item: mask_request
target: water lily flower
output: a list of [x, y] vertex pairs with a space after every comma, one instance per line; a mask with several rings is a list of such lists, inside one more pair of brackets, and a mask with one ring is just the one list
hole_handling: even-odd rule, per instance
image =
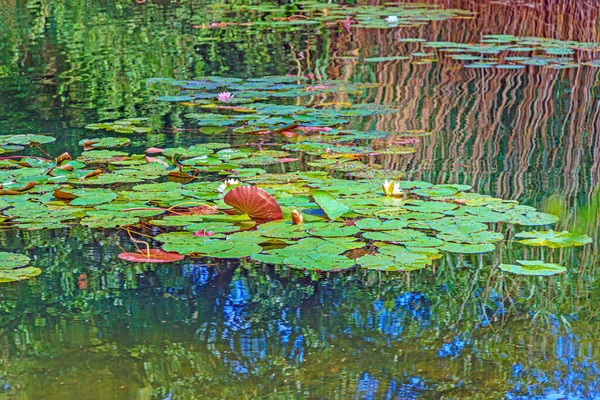
[[396, 16], [390, 15], [392, 16], [388, 16], [385, 20], [388, 24], [393, 25], [397, 25], [399, 22], [399, 18]]
[[199, 230], [194, 233], [193, 236], [198, 237], [207, 237], [214, 236], [215, 234], [215, 232], [211, 231], [206, 231], [204, 228], [203, 230]]
[[227, 188], [233, 186], [238, 185], [240, 182], [238, 180], [234, 179], [227, 179], [227, 180], [220, 185], [219, 184], [218, 191], [220, 193], [224, 193]]
[[386, 179], [382, 185], [382, 187], [383, 191], [386, 196], [394, 196], [399, 195], [403, 192], [401, 190], [392, 179], [389, 183]]
[[220, 92], [218, 95], [218, 101], [228, 103], [226, 102], [230, 102], [233, 98], [234, 96], [232, 93], [228, 92]]

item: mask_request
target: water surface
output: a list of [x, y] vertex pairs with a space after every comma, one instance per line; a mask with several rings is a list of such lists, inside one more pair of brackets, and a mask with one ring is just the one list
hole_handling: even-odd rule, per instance
[[[433, 270], [410, 275], [355, 271], [317, 276], [241, 260], [228, 262], [192, 258], [169, 266], [132, 265], [119, 260], [113, 232], [74, 227], [52, 231], [0, 230], [1, 250], [26, 252], [44, 272], [35, 280], [0, 286], [0, 399], [172, 399], [219, 398], [410, 399], [425, 398], [592, 399], [600, 397], [598, 316], [600, 292], [596, 274], [598, 233], [598, 69], [585, 66], [562, 70], [533, 67], [517, 70], [469, 69], [451, 58], [424, 64], [401, 61], [364, 64], [355, 57], [398, 55], [421, 50], [419, 43], [402, 41], [406, 38], [477, 43], [483, 34], [508, 34], [598, 42], [597, 7], [587, 4], [496, 2], [439, 1], [442, 6], [478, 11], [478, 16], [394, 30], [360, 29], [348, 34], [336, 27], [198, 29], [193, 27], [217, 21], [254, 18], [201, 2], [45, 1], [12, 0], [0, 6], [0, 125], [3, 133], [49, 133], [58, 138], [55, 147], [79, 155], [78, 141], [98, 135], [83, 128], [89, 123], [128, 117], [148, 117], [159, 133], [132, 137], [134, 149], [207, 141], [184, 116], [185, 107], [153, 100], [159, 94], [145, 80], [154, 77], [190, 78], [210, 75], [252, 77], [280, 74], [311, 74], [356, 82], [377, 83], [378, 87], [353, 96], [353, 101], [391, 104], [402, 110], [398, 114], [361, 121], [363, 127], [395, 131], [432, 130], [411, 155], [379, 160], [385, 167], [404, 171], [409, 179], [471, 184], [477, 192], [510, 199], [562, 215], [559, 227], [589, 233], [596, 241], [583, 250], [552, 251], [552, 260], [569, 266], [569, 274], [551, 279], [507, 277], [492, 267], [540, 251], [505, 245], [493, 253], [480, 256], [445, 256]], [[234, 143], [247, 143], [248, 137], [226, 137]]]

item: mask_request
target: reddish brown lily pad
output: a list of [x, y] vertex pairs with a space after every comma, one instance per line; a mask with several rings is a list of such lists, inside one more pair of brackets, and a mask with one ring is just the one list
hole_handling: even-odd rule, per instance
[[146, 149], [146, 153], [149, 154], [158, 154], [162, 153], [164, 149], [160, 148], [153, 147]]
[[287, 163], [294, 162], [299, 160], [299, 158], [291, 158], [283, 157], [285, 158], [280, 158], [279, 161], [281, 163]]
[[149, 263], [167, 263], [179, 261], [185, 258], [185, 256], [178, 253], [172, 252], [166, 252], [162, 250], [158, 249], [150, 249], [148, 253], [144, 252], [125, 252], [118, 255], [118, 257], [124, 260], [132, 262]]
[[240, 186], [234, 188], [227, 193], [223, 199], [225, 203], [246, 214], [253, 220], [260, 224], [261, 223], [283, 219], [283, 214], [281, 208], [277, 202], [272, 196], [262, 189], [252, 186]]

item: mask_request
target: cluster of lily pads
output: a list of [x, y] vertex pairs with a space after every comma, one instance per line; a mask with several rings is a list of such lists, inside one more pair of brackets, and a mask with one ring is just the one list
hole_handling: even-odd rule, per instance
[[495, 67], [501, 69], [519, 69], [528, 66], [538, 66], [555, 69], [573, 68], [581, 65], [600, 66], [596, 61], [581, 61], [574, 58], [575, 51], [597, 52], [600, 48], [600, 43], [587, 43], [535, 37], [518, 37], [511, 35], [484, 35], [481, 44], [468, 44], [448, 42], [425, 42], [423, 47], [435, 48], [452, 54], [449, 56], [453, 59], [472, 62], [464, 66], [471, 68], [484, 68]]
[[[511, 35], [501, 34], [497, 35], [484, 35], [482, 41], [478, 43], [437, 42], [416, 38], [403, 38], [399, 41], [420, 43], [424, 49], [436, 49], [452, 59], [466, 62], [465, 67], [472, 68], [522, 69], [528, 66], [536, 66], [554, 69], [572, 68], [582, 66], [600, 67], [600, 63], [592, 58], [575, 57], [576, 51], [592, 54], [600, 50], [600, 43], [569, 41], [536, 37], [519, 37]], [[417, 51], [410, 54], [404, 54], [385, 57], [376, 57], [364, 58], [364, 62], [380, 62], [400, 60], [410, 60], [414, 63], [429, 63], [439, 61], [439, 54], [435, 52]]]
[[141, 125], [144, 121], [147, 121], [147, 118], [129, 118], [108, 122], [90, 124], [86, 126], [87, 129], [100, 130], [104, 130], [113, 131], [117, 133], [148, 133], [152, 131], [152, 129]]
[[[80, 141], [84, 151], [75, 159], [65, 152], [53, 158], [41, 147], [56, 140], [46, 135], [0, 135], [0, 151], [11, 152], [32, 148], [46, 156], [0, 156], [0, 229], [56, 229], [77, 223], [92, 228], [125, 230], [137, 250], [120, 254], [122, 259], [138, 262], [172, 262], [190, 256], [221, 258], [249, 257], [255, 261], [317, 271], [337, 271], [357, 267], [388, 271], [408, 271], [425, 268], [444, 253], [477, 254], [493, 251], [505, 235], [493, 228], [508, 224], [523, 226], [552, 226], [559, 218], [517, 203], [471, 192], [468, 185], [436, 185], [420, 181], [401, 181], [402, 171], [387, 171], [373, 160], [373, 156], [414, 153], [413, 145], [430, 133], [423, 131], [396, 132], [360, 131], [344, 128], [350, 117], [375, 115], [395, 111], [384, 106], [326, 102], [327, 93], [363, 90], [363, 86], [334, 81], [310, 82], [304, 77], [281, 76], [250, 79], [209, 77], [188, 81], [153, 79], [149, 83], [166, 85], [179, 91], [175, 96], [157, 99], [212, 111], [187, 114], [203, 133], [279, 135], [281, 144], [240, 147], [218, 142], [200, 143], [188, 147], [150, 148], [140, 155], [122, 151], [130, 142], [129, 138], [104, 136]], [[522, 244], [555, 248], [585, 245], [592, 240], [587, 236], [549, 230], [521, 232], [516, 236]], [[24, 258], [0, 252], [0, 280], [18, 280], [40, 273], [27, 267]], [[142, 119], [134, 118], [90, 125], [89, 129], [104, 130], [117, 134], [142, 134], [152, 131]], [[501, 270], [541, 275], [564, 272], [564, 267], [525, 259], [518, 265], [502, 264]], [[281, 173], [278, 164], [299, 162], [298, 166], [316, 169]], [[385, 147], [374, 145], [373, 139], [387, 138]], [[294, 99], [294, 104], [285, 104], [286, 99]]]
[[[286, 150], [302, 151], [307, 154], [323, 156], [318, 160], [311, 161], [307, 165], [347, 172], [371, 171], [372, 167], [366, 165], [357, 158], [369, 155], [396, 154], [410, 154], [416, 150], [402, 142], [382, 148], [373, 148], [367, 141], [389, 137], [390, 132], [378, 131], [359, 131], [345, 128], [352, 118], [398, 112], [394, 108], [373, 104], [354, 104], [350, 102], [327, 102], [327, 93], [355, 93], [369, 88], [371, 86], [330, 80], [314, 82], [303, 76], [272, 76], [246, 80], [226, 77], [208, 77], [184, 81], [160, 78], [154, 78], [148, 81], [152, 85], [164, 85], [181, 89], [176, 94], [156, 97], [159, 101], [177, 102], [182, 105], [211, 111], [187, 113], [186, 117], [198, 125], [200, 133], [213, 135], [220, 134], [244, 134], [259, 135], [276, 134], [290, 143], [282, 148]], [[431, 132], [411, 131], [407, 132], [395, 132], [394, 135], [412, 137], [412, 144], [417, 143], [416, 136], [426, 136]], [[310, 104], [281, 104], [288, 99], [309, 98]], [[252, 160], [269, 162], [268, 158], [261, 160], [256, 153]], [[278, 157], [285, 157], [280, 151]]]
[[[275, 150], [252, 151], [219, 143], [207, 143], [184, 148], [149, 149], [153, 156], [106, 150], [88, 150], [75, 160], [64, 154], [52, 160], [26, 156], [1, 160], [0, 221], [4, 228], [51, 229], [79, 223], [94, 228], [120, 228], [154, 238], [137, 252], [124, 254], [123, 258], [138, 261], [170, 261], [187, 256], [226, 258], [250, 257], [256, 261], [310, 270], [335, 271], [356, 267], [390, 271], [408, 271], [425, 268], [445, 252], [470, 254], [490, 252], [495, 249], [495, 243], [504, 239], [503, 234], [491, 229], [499, 223], [527, 226], [542, 226], [554, 224], [558, 218], [517, 203], [471, 192], [468, 185], [435, 185], [419, 181], [384, 182], [373, 179], [348, 180], [336, 178], [324, 171], [276, 173], [253, 167], [252, 158], [274, 160], [288, 153]], [[565, 232], [532, 232], [518, 234], [524, 244], [554, 247], [583, 245], [591, 241], [588, 237]], [[519, 267], [542, 274], [563, 271], [544, 263], [524, 264]], [[39, 273], [35, 270], [18, 273], [19, 268], [13, 268], [1, 278], [12, 280]], [[0, 137], [6, 143], [23, 142], [23, 135]], [[28, 141], [49, 142], [52, 137], [29, 135]], [[233, 201], [233, 194], [244, 188], [251, 188], [244, 195]], [[11, 264], [2, 253], [2, 262]]]
[[42, 271], [38, 268], [28, 266], [30, 259], [27, 255], [5, 252], [0, 252], [0, 283], [4, 283], [17, 281], [32, 278], [40, 274]]
[[261, 13], [265, 17], [258, 20], [239, 22], [218, 22], [194, 26], [198, 28], [222, 28], [239, 25], [263, 28], [270, 28], [315, 25], [341, 25], [344, 30], [350, 32], [352, 26], [364, 28], [375, 28], [382, 29], [398, 27], [412, 27], [435, 21], [442, 21], [454, 18], [471, 18], [473, 13], [466, 10], [444, 8], [436, 5], [421, 3], [408, 3], [359, 6], [346, 5], [338, 3], [303, 0], [295, 3], [295, 7], [283, 7], [279, 4], [264, 2], [253, 4], [213, 5], [213, 7], [227, 7], [241, 15]]
[[[416, 26], [435, 21], [443, 21], [456, 18], [474, 18], [472, 11], [457, 9], [448, 9], [435, 5], [420, 3], [408, 3], [359, 6], [313, 1], [299, 1], [291, 8], [265, 2], [258, 4], [232, 5], [213, 5], [218, 8], [227, 7], [243, 15], [249, 12], [253, 15], [260, 14], [264, 16], [260, 21], [242, 21], [216, 22], [194, 26], [208, 29], [232, 27], [238, 26], [264, 28], [316, 26], [336, 26], [348, 33], [357, 28], [391, 29]], [[583, 65], [596, 67], [600, 66], [600, 62], [591, 58], [586, 61], [574, 56], [576, 50], [592, 53], [598, 51], [600, 44], [535, 37], [521, 37], [505, 34], [484, 35], [480, 43], [428, 42], [424, 39], [414, 38], [400, 38], [404, 42], [423, 42], [423, 46], [450, 53], [452, 59], [467, 61], [466, 68], [522, 69], [528, 66], [537, 66], [554, 69], [574, 68]], [[401, 60], [410, 60], [415, 64], [431, 63], [440, 60], [435, 52], [416, 51], [411, 54], [399, 54], [388, 56], [363, 58], [363, 62], [383, 62]]]
[[[394, 108], [377, 104], [354, 104], [350, 102], [334, 102], [327, 100], [327, 95], [333, 93], [357, 94], [374, 86], [370, 84], [360, 84], [334, 80], [324, 80], [314, 81], [305, 76], [271, 76], [260, 78], [243, 79], [230, 77], [204, 77], [191, 80], [176, 80], [168, 78], [153, 78], [146, 81], [153, 89], [166, 91], [170, 94], [155, 96], [156, 101], [175, 102], [204, 111], [189, 113], [185, 116], [207, 130], [202, 133], [221, 133], [227, 128], [236, 133], [249, 133], [258, 134], [270, 131], [282, 132], [296, 126], [313, 127], [338, 126], [348, 123], [350, 118], [398, 112]], [[298, 99], [305, 99], [307, 105], [297, 104]]]

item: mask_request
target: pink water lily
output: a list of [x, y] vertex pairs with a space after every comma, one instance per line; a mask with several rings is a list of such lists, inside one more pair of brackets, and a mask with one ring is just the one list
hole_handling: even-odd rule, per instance
[[206, 231], [204, 228], [203, 230], [199, 230], [195, 232], [194, 232], [193, 236], [198, 237], [207, 237], [214, 236], [215, 234], [215, 232], [211, 231]]
[[232, 100], [234, 96], [232, 93], [228, 92], [220, 92], [218, 95], [218, 101], [222, 102], [226, 102], [226, 103]]

